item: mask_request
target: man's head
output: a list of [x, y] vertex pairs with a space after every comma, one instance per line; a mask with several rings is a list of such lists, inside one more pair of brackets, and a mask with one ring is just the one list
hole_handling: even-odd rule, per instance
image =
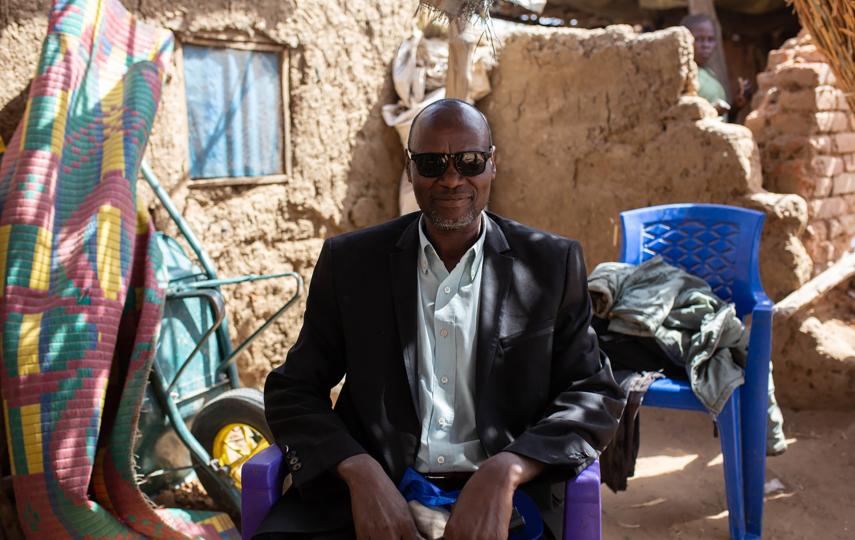
[[464, 101], [452, 99], [444, 99], [426, 106], [414, 119], [410, 132], [408, 143], [407, 175], [413, 186], [414, 193], [419, 206], [431, 224], [440, 230], [448, 232], [467, 229], [475, 223], [488, 201], [492, 182], [497, 171], [493, 159], [492, 136], [486, 118], [473, 106]]
[[681, 25], [689, 29], [694, 37], [694, 55], [696, 64], [701, 67], [705, 66], [712, 56], [715, 49], [716, 43], [715, 25], [713, 21], [709, 16], [702, 14], [694, 14], [684, 17], [681, 21]]

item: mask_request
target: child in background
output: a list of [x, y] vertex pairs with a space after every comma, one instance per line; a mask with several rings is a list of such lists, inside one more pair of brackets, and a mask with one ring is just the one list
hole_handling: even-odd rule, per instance
[[[727, 120], [727, 115], [732, 106], [727, 102], [727, 95], [725, 90], [714, 73], [707, 65], [715, 50], [716, 44], [715, 24], [709, 16], [702, 14], [693, 14], [685, 17], [681, 20], [681, 25], [687, 27], [694, 37], [694, 59], [699, 68], [699, 95], [711, 103], [716, 109], [723, 120]], [[750, 91], [750, 84], [745, 78], [738, 78], [739, 90], [733, 101], [733, 109], [740, 109], [747, 104]]]

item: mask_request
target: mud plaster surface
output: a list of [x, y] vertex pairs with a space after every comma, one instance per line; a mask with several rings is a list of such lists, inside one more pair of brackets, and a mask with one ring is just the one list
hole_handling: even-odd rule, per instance
[[617, 222], [620, 210], [670, 202], [735, 202], [761, 189], [759, 160], [750, 132], [743, 127], [719, 122], [705, 100], [682, 97], [692, 90], [696, 76], [689, 33], [677, 28], [639, 35], [625, 26], [589, 31], [561, 30], [526, 30], [508, 37], [493, 75], [493, 93], [481, 104], [495, 132], [499, 172], [491, 199], [492, 209], [530, 224], [579, 239], [585, 248], [588, 266], [617, 257]]
[[781, 400], [791, 406], [803, 409], [827, 409], [850, 410], [855, 402], [855, 279], [837, 286], [823, 298], [804, 312], [796, 315], [792, 320], [776, 322], [775, 329], [774, 353], [776, 359], [780, 359], [775, 366], [775, 376], [776, 392]]
[[[189, 189], [186, 108], [180, 66], [172, 64], [147, 155], [154, 168], [224, 276], [297, 270], [308, 282], [324, 237], [392, 218], [396, 212], [397, 185], [402, 159], [397, 135], [380, 118], [381, 105], [395, 100], [388, 73], [390, 62], [413, 14], [409, 5], [379, 0], [338, 2], [314, 1], [206, 2], [202, 10], [195, 1], [141, 2], [139, 12], [147, 19], [175, 31], [178, 37], [226, 34], [241, 40], [259, 40], [288, 47], [290, 59], [289, 78], [293, 174], [285, 183], [267, 186]], [[278, 308], [294, 289], [286, 282], [230, 287], [227, 300], [234, 338], [242, 340]], [[299, 331], [305, 296], [238, 361], [245, 384], [259, 386], [270, 368], [281, 363]], [[168, 230], [168, 216], [156, 210], [158, 225]]]

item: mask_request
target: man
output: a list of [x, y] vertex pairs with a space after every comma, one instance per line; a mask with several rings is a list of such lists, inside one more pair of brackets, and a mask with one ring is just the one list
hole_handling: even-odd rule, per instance
[[[487, 120], [473, 106], [458, 100], [443, 100], [426, 107], [414, 121], [409, 142], [407, 170], [421, 211], [387, 223], [326, 240], [313, 274], [302, 331], [286, 362], [268, 376], [265, 391], [267, 420], [289, 464], [293, 485], [263, 524], [262, 532], [288, 533], [281, 538], [418, 539], [411, 512], [395, 485], [409, 466], [443, 487], [463, 487], [445, 531], [446, 540], [507, 538], [514, 489], [537, 478], [545, 485], [572, 477], [591, 463], [613, 435], [623, 406], [623, 396], [589, 326], [591, 312], [582, 253], [577, 243], [484, 212], [496, 172], [495, 153]], [[346, 381], [333, 411], [329, 391], [346, 374]]]

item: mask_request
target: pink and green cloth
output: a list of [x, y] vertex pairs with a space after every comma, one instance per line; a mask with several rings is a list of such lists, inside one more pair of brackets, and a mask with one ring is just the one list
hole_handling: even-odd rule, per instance
[[174, 44], [170, 33], [138, 22], [117, 0], [54, 0], [49, 17], [49, 27], [23, 119], [5, 149], [0, 170], [0, 376], [3, 415], [21, 527], [29, 538], [239, 538], [230, 520], [220, 513], [155, 508], [136, 487], [133, 459], [135, 429], [158, 334], [164, 295], [159, 276], [160, 259], [146, 212], [137, 208], [137, 174], [160, 98], [164, 69]]

